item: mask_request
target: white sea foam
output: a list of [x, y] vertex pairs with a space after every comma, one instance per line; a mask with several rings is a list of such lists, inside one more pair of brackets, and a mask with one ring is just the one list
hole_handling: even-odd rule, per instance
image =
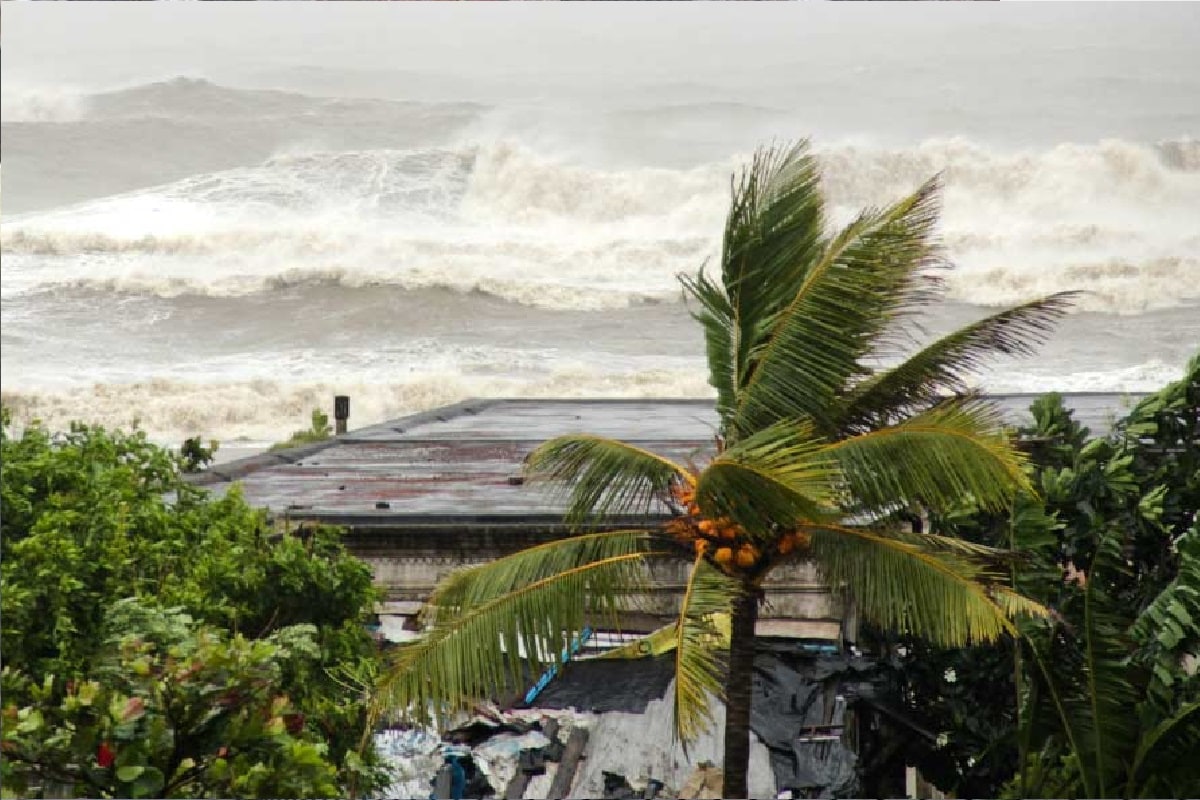
[[6, 83], [0, 96], [0, 117], [6, 123], [51, 122], [73, 122], [85, 118], [90, 104], [87, 95], [68, 86], [27, 85]]
[[705, 397], [710, 395], [703, 372], [691, 370], [655, 370], [625, 374], [599, 374], [591, 370], [565, 368], [540, 378], [467, 377], [455, 372], [418, 374], [399, 382], [373, 383], [358, 380], [291, 383], [267, 380], [198, 383], [163, 379], [42, 391], [4, 391], [3, 403], [12, 410], [16, 424], [23, 427], [36, 418], [52, 429], [64, 429], [73, 419], [114, 427], [138, 425], [157, 441], [176, 444], [188, 436], [203, 435], [252, 446], [283, 440], [296, 428], [306, 427], [311, 409], [329, 407], [335, 394], [351, 395], [354, 428], [475, 397], [523, 396], [528, 397]]
[[[291, 382], [280, 380], [257, 380], [201, 382], [160, 378], [129, 383], [104, 383], [70, 388], [3, 392], [3, 403], [12, 410], [18, 427], [37, 419], [53, 429], [64, 429], [73, 420], [126, 428], [137, 424], [159, 443], [176, 444], [191, 435], [215, 436], [234, 446], [255, 447], [284, 439], [296, 428], [305, 427], [313, 407], [328, 408], [335, 393], [352, 396], [352, 427], [360, 427], [475, 397], [713, 397], [702, 368], [649, 369], [623, 373], [605, 373], [578, 366], [558, 368], [537, 377], [467, 376], [454, 369], [411, 374], [399, 382], [370, 382], [360, 375], [341, 380]], [[1065, 374], [1014, 370], [988, 375], [979, 382], [982, 390], [999, 393], [1116, 391], [1121, 392], [1151, 392], [1180, 377], [1181, 367], [1154, 360], [1132, 367]]]
[[[598, 169], [539, 154], [512, 142], [429, 150], [304, 153], [281, 156], [255, 167], [197, 176], [176, 183], [4, 222], [0, 242], [11, 257], [3, 279], [5, 295], [54, 283], [158, 294], [233, 295], [267, 291], [299, 281], [333, 281], [352, 286], [383, 284], [487, 292], [512, 301], [555, 308], [602, 308], [677, 297], [674, 274], [693, 270], [716, 252], [734, 159], [691, 169]], [[946, 187], [943, 231], [950, 255], [962, 268], [949, 278], [950, 298], [982, 305], [1006, 304], [1064, 288], [1090, 291], [1080, 308], [1129, 314], [1200, 300], [1195, 219], [1200, 210], [1200, 171], [1193, 170], [1195, 143], [1172, 142], [1167, 156], [1150, 146], [1114, 141], [1005, 154], [962, 140], [941, 140], [905, 150], [833, 145], [819, 150], [835, 218], [904, 193], [932, 174], [942, 172]]]
[[958, 269], [947, 277], [950, 298], [980, 305], [1006, 305], [1052, 292], [1075, 289], [1088, 292], [1076, 306], [1082, 310], [1137, 314], [1147, 310], [1190, 304], [1200, 299], [1200, 259], [1196, 254], [1200, 240], [1194, 220], [1200, 213], [1200, 175], [1192, 167], [1200, 148], [1186, 139], [1157, 148], [1115, 140], [1092, 145], [1064, 144], [1041, 152], [996, 153], [966, 140], [929, 141], [914, 149], [835, 148], [824, 152], [825, 173], [831, 197], [843, 207], [857, 207], [902, 192], [932, 174], [941, 173], [944, 183], [943, 239]]
[[1153, 392], [1181, 378], [1184, 372], [1182, 365], [1168, 364], [1156, 358], [1145, 363], [1111, 370], [1055, 371], [1043, 367], [1039, 372], [1024, 365], [988, 374], [980, 384], [985, 390], [997, 393], [1092, 392], [1119, 392], [1142, 393]]

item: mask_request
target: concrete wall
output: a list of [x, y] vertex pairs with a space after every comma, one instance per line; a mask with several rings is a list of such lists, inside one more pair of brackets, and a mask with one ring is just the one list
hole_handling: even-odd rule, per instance
[[[418, 602], [426, 599], [442, 579], [455, 570], [490, 561], [516, 549], [543, 541], [549, 537], [536, 531], [505, 531], [483, 528], [452, 532], [438, 531], [354, 531], [346, 537], [349, 549], [371, 566], [377, 584], [385, 590], [388, 602]], [[846, 614], [843, 604], [821, 581], [813, 564], [799, 561], [778, 566], [765, 582], [766, 602], [760, 610], [759, 634], [805, 638], [854, 638], [852, 626], [844, 631]], [[650, 591], [630, 599], [627, 621], [630, 630], [651, 629], [677, 614], [690, 567], [686, 561], [660, 561], [650, 567]]]

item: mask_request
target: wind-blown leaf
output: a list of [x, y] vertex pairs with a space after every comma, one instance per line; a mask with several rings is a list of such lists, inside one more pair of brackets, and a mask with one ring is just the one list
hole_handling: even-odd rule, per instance
[[755, 354], [751, 373], [747, 373], [737, 409], [728, 425], [739, 435], [750, 434], [786, 418], [811, 418], [821, 430], [832, 429], [837, 396], [850, 379], [863, 372], [858, 360], [871, 349], [874, 339], [920, 290], [923, 271], [939, 262], [939, 250], [933, 236], [938, 210], [936, 179], [886, 210], [864, 212], [827, 245], [824, 254], [805, 271], [803, 283], [771, 322], [770, 330]]
[[1083, 656], [1086, 685], [1086, 713], [1089, 724], [1081, 727], [1089, 741], [1089, 750], [1080, 754], [1080, 768], [1094, 776], [1098, 796], [1106, 797], [1125, 767], [1118, 755], [1119, 751], [1137, 738], [1136, 716], [1130, 713], [1136, 702], [1136, 693], [1128, 671], [1130, 641], [1113, 600], [1107, 596], [1101, 574], [1106, 577], [1128, 572], [1118, 537], [1110, 530], [1099, 540], [1084, 590]]
[[686, 294], [699, 303], [699, 310], [691, 312], [692, 317], [701, 325], [704, 333], [710, 385], [717, 390], [717, 409], [719, 417], [723, 419], [729, 415], [735, 407], [738, 387], [738, 347], [739, 333], [734, 311], [722, 288], [709, 279], [702, 268], [695, 277], [684, 275], [679, 276]]
[[1200, 785], [1197, 779], [1198, 770], [1195, 765], [1195, 756], [1200, 750], [1200, 701], [1193, 701], [1185, 705], [1142, 737], [1131, 767], [1126, 795], [1136, 797], [1195, 796]]
[[988, 588], [989, 595], [1009, 619], [1015, 619], [1019, 617], [1040, 618], [1048, 617], [1053, 615], [1053, 611], [1041, 603], [1022, 594], [1017, 590], [1011, 587], [992, 583]]
[[723, 239], [718, 286], [701, 271], [695, 278], [680, 276], [686, 293], [699, 303], [701, 310], [692, 314], [704, 328], [711, 383], [718, 392], [718, 411], [722, 420], [728, 420], [737, 404], [739, 392], [753, 369], [754, 353], [770, 330], [771, 319], [783, 309], [799, 289], [811, 264], [820, 256], [824, 231], [824, 204], [819, 185], [819, 170], [805, 140], [791, 145], [759, 149], [733, 188]]
[[1018, 490], [1028, 490], [1028, 480], [1023, 470], [1023, 459], [1000, 429], [998, 411], [989, 404], [973, 400], [953, 400], [890, 427], [856, 435], [830, 446], [827, 452], [838, 460], [857, 509], [877, 512], [892, 511], [899, 505], [945, 510], [961, 507], [963, 501], [972, 501], [982, 508], [997, 510], [1006, 507]]
[[[443, 616], [451, 609], [474, 607], [541, 581], [585, 565], [624, 555], [650, 551], [656, 533], [638, 529], [579, 534], [529, 547], [495, 560], [456, 571], [444, 578], [428, 601], [427, 606], [432, 612], [441, 611]], [[591, 602], [602, 604], [613, 599], [596, 595]], [[631, 585], [626, 589], [643, 588], [641, 584]]]
[[735, 444], [716, 457], [702, 473], [696, 487], [696, 497], [702, 511], [709, 518], [730, 517], [753, 535], [764, 536], [780, 529], [790, 530], [801, 520], [835, 519], [838, 515], [835, 493], [841, 482], [841, 467], [825, 453], [827, 444], [813, 435], [811, 425], [784, 421]]
[[[586, 625], [603, 619], [615, 627], [618, 602], [642, 585], [646, 558], [665, 554], [646, 550], [647, 533], [641, 532], [593, 535], [588, 541], [563, 540], [544, 546], [539, 555], [514, 554], [498, 567], [495, 563], [474, 568], [433, 597], [425, 616], [433, 625], [421, 639], [398, 648], [388, 669], [378, 683], [373, 708], [377, 717], [387, 712], [412, 721], [444, 720], [483, 698], [499, 697], [522, 688], [522, 682], [560, 654]], [[582, 563], [552, 575], [544, 564], [534, 570], [546, 576], [523, 582], [514, 571], [537, 560], [570, 562], [569, 552]]]
[[811, 534], [813, 554], [820, 570], [832, 586], [846, 586], [864, 616], [889, 630], [918, 635], [944, 647], [960, 647], [972, 642], [992, 641], [1015, 630], [1007, 612], [1014, 605], [1008, 597], [998, 603], [986, 584], [999, 584], [1001, 574], [960, 554], [948, 553], [940, 544], [928, 549], [919, 545], [921, 534], [910, 534], [903, 538], [885, 532], [826, 525], [805, 526]]
[[772, 317], [783, 309], [801, 287], [811, 264], [819, 257], [824, 233], [824, 201], [820, 191], [818, 166], [805, 139], [792, 145], [759, 149], [734, 190], [722, 244], [721, 280], [737, 329], [736, 381], [739, 387], [744, 384], [751, 366], [751, 352], [758, 346]]
[[[1136, 671], [1131, 669], [1128, 657], [1132, 647], [1119, 602], [1108, 593], [1114, 577], [1128, 570], [1121, 552], [1119, 531], [1111, 530], [1101, 533], [1083, 588], [1064, 592], [1057, 605], [1060, 612], [1077, 622], [1066, 628], [1056, 615], [1044, 632], [1027, 631], [1027, 647], [1040, 671], [1033, 676], [1049, 702], [1052, 722], [1042, 727], [1054, 734], [1046, 737], [1038, 754], [1041, 764], [1054, 764], [1067, 754], [1077, 774], [1079, 794], [1090, 797], [1126, 796], [1132, 787], [1127, 784], [1129, 766], [1138, 738]], [[1046, 776], [1033, 772], [1026, 775], [1027, 789], [1039, 795], [1047, 791], [1047, 785], [1036, 782]], [[1035, 716], [1039, 710], [1031, 707], [1026, 713]]]
[[1175, 542], [1179, 557], [1177, 575], [1137, 618], [1131, 630], [1132, 637], [1142, 646], [1150, 675], [1148, 694], [1162, 709], [1170, 708], [1177, 695], [1177, 684], [1185, 678], [1182, 672], [1175, 668], [1181, 655], [1200, 643], [1200, 518]]
[[667, 491], [673, 478], [691, 481], [686, 469], [666, 458], [618, 440], [583, 434], [570, 434], [553, 439], [539, 446], [526, 460], [526, 473], [531, 479], [557, 482], [560, 494], [565, 495], [568, 508], [565, 516], [568, 522], [577, 524], [615, 513], [646, 513], [653, 500]]
[[697, 556], [692, 568], [676, 625], [674, 735], [686, 745], [692, 742], [712, 724], [708, 696], [723, 698], [722, 677], [721, 636], [712, 622], [716, 615], [731, 613], [733, 602], [740, 590], [737, 584], [720, 573], [701, 556]]
[[994, 355], [1033, 355], [1036, 346], [1048, 336], [1057, 321], [1066, 314], [1078, 292], [1061, 292], [1005, 310], [952, 332], [925, 347], [896, 366], [877, 373], [853, 388], [844, 401], [841, 422], [842, 427], [852, 427], [888, 424], [907, 413], [915, 412], [935, 403], [945, 395], [967, 393], [967, 378]]

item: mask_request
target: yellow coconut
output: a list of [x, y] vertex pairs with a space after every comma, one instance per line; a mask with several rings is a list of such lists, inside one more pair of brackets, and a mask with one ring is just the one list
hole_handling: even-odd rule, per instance
[[741, 546], [737, 551], [736, 560], [737, 565], [743, 569], [747, 569], [754, 566], [758, 558], [758, 550], [754, 545], [747, 543]]

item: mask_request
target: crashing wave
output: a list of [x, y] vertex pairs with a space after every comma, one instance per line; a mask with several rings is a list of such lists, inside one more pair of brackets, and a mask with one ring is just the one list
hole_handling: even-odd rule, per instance
[[[6, 258], [5, 290], [87, 285], [161, 294], [241, 294], [267, 291], [300, 280], [332, 280], [349, 286], [382, 285], [492, 293], [511, 301], [553, 308], [608, 308], [678, 296], [674, 275], [694, 270], [717, 253], [732, 162], [716, 162], [689, 169], [601, 168], [574, 163], [508, 141], [440, 148], [292, 153], [254, 166], [195, 176], [172, 184], [8, 220], [0, 228]], [[832, 145], [818, 151], [835, 221], [863, 206], [900, 196], [939, 171], [945, 182], [943, 232], [949, 255], [961, 268], [949, 278], [952, 299], [990, 307], [1068, 288], [1089, 291], [1081, 309], [1129, 314], [1195, 302], [1197, 294], [1195, 209], [1200, 207], [1200, 172], [1192, 168], [1197, 148], [1187, 140], [1151, 146], [1116, 140], [1007, 154], [960, 139], [928, 141], [912, 149]]]

